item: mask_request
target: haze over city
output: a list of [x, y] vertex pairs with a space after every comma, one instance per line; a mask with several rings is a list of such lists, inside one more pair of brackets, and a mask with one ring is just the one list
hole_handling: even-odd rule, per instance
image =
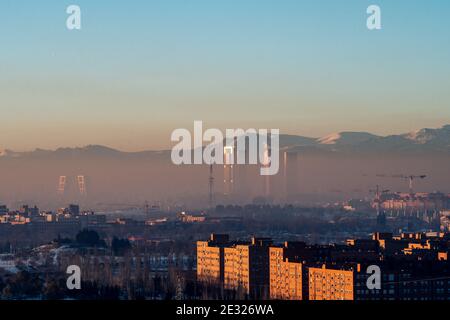
[[[68, 313], [104, 319], [106, 310], [127, 319], [142, 305], [146, 314], [206, 319], [240, 315], [283, 319], [306, 310], [309, 301], [383, 301], [382, 308], [361, 304], [342, 304], [360, 318], [381, 310], [394, 301], [410, 302], [401, 305], [401, 318], [411, 318], [405, 312], [425, 301], [450, 301], [450, 2], [437, 0], [154, 0], [150, 1], [28, 0], [0, 0], [0, 306], [4, 310], [3, 300], [13, 300], [14, 316], [27, 309], [37, 314], [38, 303], [29, 308], [16, 304], [15, 300], [66, 300], [63, 312], [50, 312], [46, 303], [42, 314], [61, 317]], [[140, 304], [115, 303], [86, 310], [74, 300], [147, 300]], [[435, 318], [430, 311], [447, 309], [427, 304], [427, 318]], [[317, 314], [332, 309], [323, 304], [310, 304], [319, 308]]]

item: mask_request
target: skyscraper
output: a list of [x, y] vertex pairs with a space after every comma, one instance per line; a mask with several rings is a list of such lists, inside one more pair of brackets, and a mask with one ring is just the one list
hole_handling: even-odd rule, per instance
[[225, 196], [229, 196], [233, 194], [234, 190], [234, 147], [230, 146], [226, 146], [225, 148], [224, 146], [224, 194]]

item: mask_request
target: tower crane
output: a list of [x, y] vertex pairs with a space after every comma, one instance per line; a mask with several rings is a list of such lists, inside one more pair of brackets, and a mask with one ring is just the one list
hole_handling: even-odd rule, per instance
[[426, 175], [403, 175], [403, 174], [387, 176], [385, 175], [380, 174], [376, 176], [379, 177], [383, 177], [400, 178], [408, 181], [409, 185], [409, 193], [412, 194], [413, 194], [413, 181], [417, 179], [424, 179], [428, 176]]

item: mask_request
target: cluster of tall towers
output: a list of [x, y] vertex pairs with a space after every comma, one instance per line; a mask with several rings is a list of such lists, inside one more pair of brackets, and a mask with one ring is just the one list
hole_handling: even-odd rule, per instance
[[[86, 184], [86, 180], [84, 175], [79, 175], [75, 177], [75, 181], [78, 188], [79, 194], [83, 196], [87, 195]], [[57, 190], [59, 195], [64, 195], [66, 190], [67, 176], [60, 176], [59, 179], [58, 188]]]
[[[263, 184], [258, 188], [263, 192], [260, 194], [266, 198], [272, 198], [274, 191], [279, 195], [287, 199], [290, 194], [297, 192], [298, 178], [298, 162], [299, 158], [297, 152], [290, 152], [286, 151], [282, 153], [282, 160], [281, 171], [278, 176], [256, 176], [256, 171], [254, 176], [249, 176], [245, 172], [244, 166], [235, 165], [236, 161], [235, 147], [227, 146], [224, 150], [223, 179], [223, 191], [222, 195], [229, 198], [237, 194], [239, 190], [236, 190], [236, 177], [242, 185], [242, 180], [247, 179], [247, 185], [253, 187], [259, 183]], [[209, 166], [209, 206], [214, 207], [214, 183], [215, 181], [213, 169], [213, 165]], [[264, 149], [264, 156], [260, 166], [265, 167], [270, 166], [270, 147], [266, 145]]]

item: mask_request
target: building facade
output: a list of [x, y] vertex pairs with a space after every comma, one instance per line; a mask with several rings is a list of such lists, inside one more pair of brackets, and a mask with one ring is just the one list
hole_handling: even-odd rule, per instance
[[197, 241], [197, 280], [201, 282], [219, 285], [223, 284], [224, 280], [224, 248], [229, 245], [229, 240], [228, 235], [222, 235], [212, 234], [209, 241]]
[[327, 268], [325, 265], [321, 268], [308, 268], [308, 274], [309, 288], [308, 296], [309, 300], [354, 300], [354, 275], [353, 270], [340, 270]]

